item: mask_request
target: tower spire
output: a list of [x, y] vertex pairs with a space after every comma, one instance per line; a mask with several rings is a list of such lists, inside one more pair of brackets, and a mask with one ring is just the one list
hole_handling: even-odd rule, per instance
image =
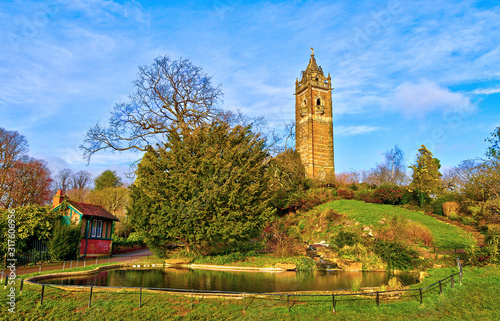
[[311, 57], [309, 61], [309, 63], [306, 69], [305, 73], [315, 72], [319, 72], [320, 70], [316, 62], [314, 55], [314, 50], [311, 46]]

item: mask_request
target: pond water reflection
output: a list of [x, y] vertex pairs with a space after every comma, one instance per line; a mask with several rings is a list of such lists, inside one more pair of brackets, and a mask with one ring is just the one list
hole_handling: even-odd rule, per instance
[[[372, 287], [386, 284], [391, 275], [385, 272], [338, 271], [294, 272], [264, 272], [220, 271], [182, 268], [161, 268], [139, 269], [122, 268], [104, 271], [90, 275], [48, 279], [39, 281], [39, 283], [65, 285], [89, 285], [131, 287], [144, 287], [228, 291], [261, 293], [272, 292], [320, 291], [327, 291], [341, 289], [350, 289], [353, 282], [357, 278], [361, 279], [361, 287]], [[417, 279], [415, 273], [400, 273], [396, 275], [407, 285], [416, 283]]]

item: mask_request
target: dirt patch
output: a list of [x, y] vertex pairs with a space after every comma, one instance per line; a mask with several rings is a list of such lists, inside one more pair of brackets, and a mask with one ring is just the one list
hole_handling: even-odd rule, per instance
[[478, 229], [474, 227], [469, 225], [465, 225], [459, 222], [450, 219], [446, 217], [429, 213], [425, 214], [441, 221], [458, 227], [472, 234], [475, 239], [478, 246], [483, 246], [485, 243], [485, 237]]

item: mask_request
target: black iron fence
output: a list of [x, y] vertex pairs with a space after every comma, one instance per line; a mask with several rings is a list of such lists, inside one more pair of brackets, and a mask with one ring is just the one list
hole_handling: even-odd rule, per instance
[[[43, 304], [45, 289], [47, 287], [60, 287], [69, 288], [88, 289], [89, 293], [88, 300], [88, 307], [92, 307], [94, 289], [106, 290], [107, 289], [117, 289], [130, 290], [137, 294], [138, 307], [141, 308], [143, 295], [144, 290], [174, 293], [190, 296], [192, 309], [194, 304], [193, 299], [200, 296], [213, 296], [251, 298], [250, 304], [246, 305], [245, 310], [248, 308], [255, 298], [276, 298], [286, 304], [288, 311], [302, 298], [316, 298], [330, 301], [332, 306], [332, 312], [338, 311], [340, 302], [347, 301], [355, 299], [370, 300], [379, 307], [381, 300], [387, 297], [409, 297], [416, 298], [423, 305], [425, 294], [431, 291], [438, 291], [441, 296], [443, 293], [443, 289], [447, 286], [454, 288], [457, 281], [462, 285], [463, 271], [459, 260], [457, 257], [458, 272], [441, 279], [426, 287], [417, 288], [380, 291], [373, 290], [371, 291], [341, 293], [349, 290], [337, 290], [337, 293], [321, 294], [272, 293], [257, 293], [226, 291], [183, 289], [144, 287], [121, 287], [89, 285], [57, 285], [32, 282], [27, 282], [34, 285], [40, 286], [40, 305]], [[15, 277], [19, 284], [19, 293], [22, 293], [25, 280]], [[5, 288], [9, 279], [7, 274], [1, 272], [3, 278], [5, 275]]]
[[30, 250], [25, 252], [15, 252], [16, 265], [27, 265], [50, 260], [50, 256], [48, 252], [48, 247], [46, 242], [37, 240], [30, 243]]

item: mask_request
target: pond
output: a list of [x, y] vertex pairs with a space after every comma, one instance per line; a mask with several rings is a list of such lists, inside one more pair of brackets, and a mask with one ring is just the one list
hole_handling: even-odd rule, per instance
[[[225, 291], [257, 293], [306, 291], [327, 291], [343, 289], [350, 289], [355, 279], [360, 279], [360, 287], [374, 287], [386, 284], [391, 275], [385, 272], [338, 271], [292, 272], [264, 272], [220, 271], [170, 267], [168, 268], [157, 268], [141, 269], [121, 268], [103, 271], [94, 274], [54, 278], [37, 281], [40, 283], [62, 285], [90, 285], [126, 287], [145, 287]], [[406, 285], [417, 283], [417, 275], [413, 273], [400, 273], [395, 275]]]

